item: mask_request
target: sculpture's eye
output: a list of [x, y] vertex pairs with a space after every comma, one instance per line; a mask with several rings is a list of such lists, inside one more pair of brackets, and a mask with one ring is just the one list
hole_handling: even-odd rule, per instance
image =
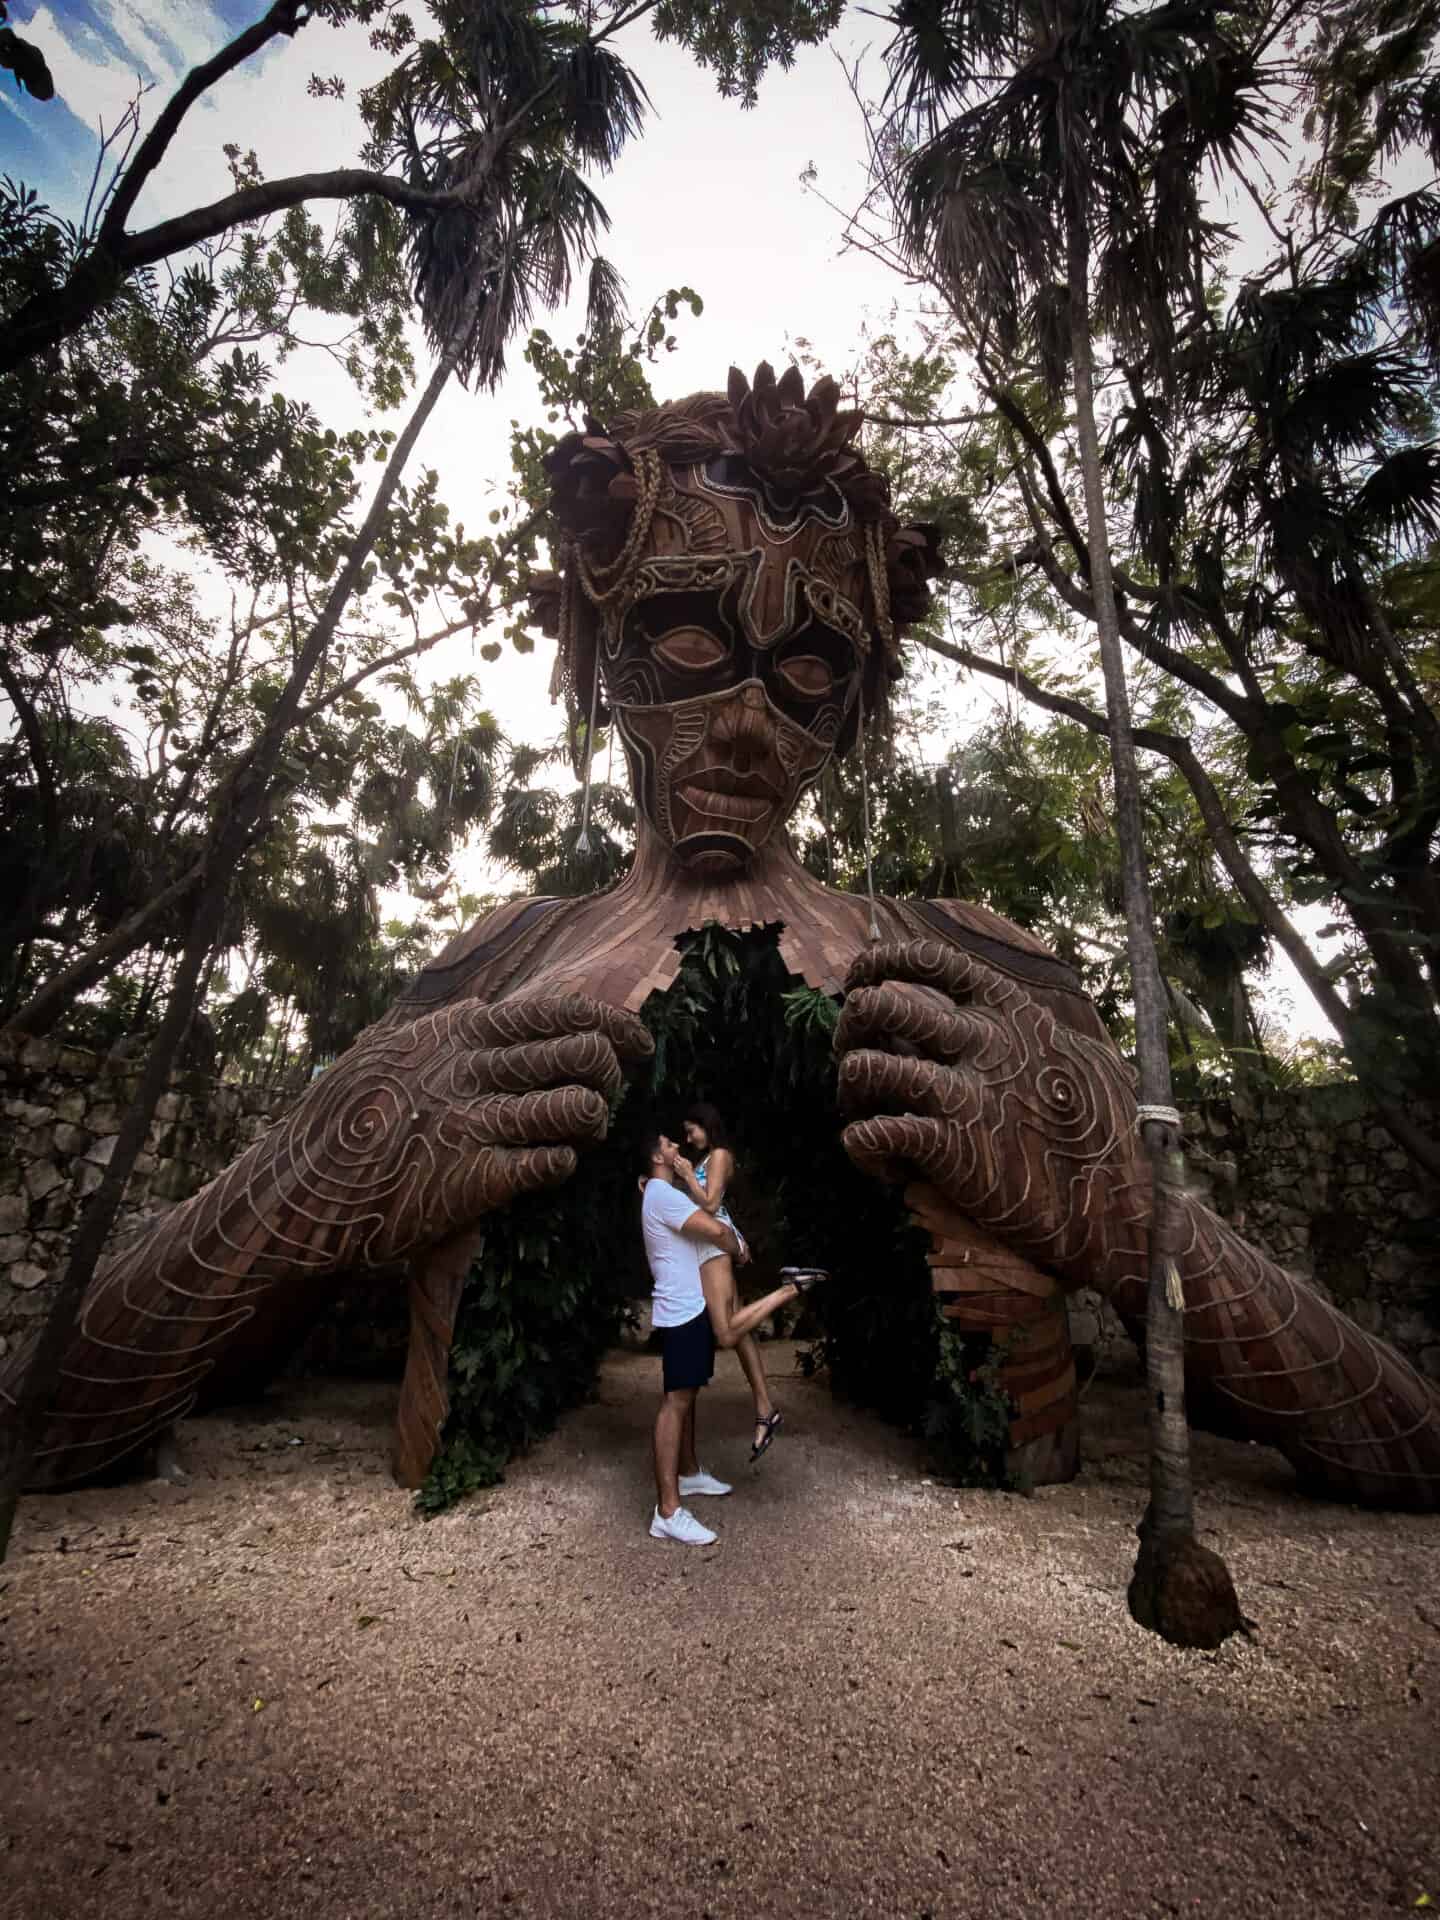
[[793, 692], [807, 699], [819, 699], [830, 692], [835, 684], [832, 669], [816, 655], [801, 655], [786, 660], [779, 665], [778, 672]]
[[683, 671], [702, 671], [716, 667], [728, 659], [730, 649], [713, 634], [696, 627], [679, 627], [671, 630], [654, 643], [654, 654], [667, 665]]

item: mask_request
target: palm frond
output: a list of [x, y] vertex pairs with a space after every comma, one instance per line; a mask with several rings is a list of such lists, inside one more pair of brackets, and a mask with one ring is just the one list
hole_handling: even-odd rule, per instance
[[591, 262], [587, 288], [586, 311], [586, 331], [593, 337], [609, 338], [625, 326], [628, 315], [624, 280], [612, 262], [605, 256], [596, 254]]
[[1418, 541], [1440, 539], [1440, 443], [1433, 442], [1401, 448], [1379, 463], [1358, 492], [1352, 506], [1352, 519], [1366, 534], [1394, 541]]
[[641, 83], [610, 48], [584, 40], [575, 48], [561, 68], [559, 111], [575, 153], [580, 160], [608, 172], [628, 140], [640, 132], [650, 100]]

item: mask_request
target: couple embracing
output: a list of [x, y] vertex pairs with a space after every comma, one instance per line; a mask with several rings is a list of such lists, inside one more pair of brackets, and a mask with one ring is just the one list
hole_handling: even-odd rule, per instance
[[760, 1459], [782, 1426], [782, 1416], [772, 1405], [754, 1330], [768, 1317], [825, 1276], [812, 1269], [784, 1269], [793, 1279], [747, 1307], [738, 1305], [735, 1271], [751, 1257], [724, 1203], [735, 1170], [722, 1119], [714, 1107], [702, 1103], [691, 1107], [683, 1128], [694, 1164], [673, 1140], [656, 1132], [641, 1141], [642, 1228], [654, 1289], [652, 1324], [662, 1341], [662, 1398], [653, 1433], [657, 1504], [649, 1529], [654, 1537], [704, 1546], [717, 1538], [682, 1503], [695, 1495], [728, 1495], [731, 1486], [701, 1469], [696, 1452], [696, 1404], [699, 1391], [712, 1377], [716, 1346], [736, 1351], [754, 1398], [755, 1430], [750, 1459]]

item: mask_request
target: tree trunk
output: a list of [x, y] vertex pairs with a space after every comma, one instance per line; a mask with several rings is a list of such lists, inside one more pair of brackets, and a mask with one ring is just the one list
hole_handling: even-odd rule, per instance
[[70, 1247], [64, 1272], [18, 1393], [14, 1414], [0, 1431], [0, 1562], [5, 1558], [20, 1494], [29, 1473], [37, 1430], [55, 1391], [64, 1353], [160, 1099], [167, 1086], [198, 1001], [202, 971], [221, 934], [234, 872], [267, 808], [285, 741], [297, 718], [306, 687], [324, 657], [341, 616], [373, 548], [409, 455], [455, 366], [472, 322], [479, 294], [473, 295], [449, 348], [436, 367], [392, 453], [370, 509], [248, 764], [238, 771], [227, 803], [222, 799], [203, 863], [203, 877], [167, 1006], [121, 1126], [106, 1173], [82, 1216]]
[[43, 1035], [51, 1029], [79, 996], [98, 983], [101, 978], [146, 943], [151, 928], [200, 884], [205, 869], [202, 858], [58, 973], [45, 982], [7, 1021], [5, 1030], [26, 1035]]
[[[1107, 699], [1119, 846], [1136, 1026], [1142, 1132], [1154, 1175], [1149, 1243], [1146, 1358], [1150, 1403], [1150, 1504], [1140, 1527], [1141, 1547], [1130, 1595], [1131, 1612], [1140, 1623], [1181, 1644], [1214, 1645], [1243, 1624], [1233, 1585], [1221, 1561], [1196, 1542], [1184, 1396], [1184, 1332], [1174, 1251], [1184, 1180], [1182, 1141], [1170, 1080], [1166, 997], [1158, 960], [1142, 823], [1139, 782], [1109, 548], [1105, 496], [1093, 393], [1093, 367], [1088, 290], [1089, 237], [1080, 189], [1071, 182], [1066, 207], [1074, 399], [1086, 503], [1091, 584]], [[1199, 1585], [1209, 1602], [1196, 1619], [1182, 1601], [1196, 1594], [1196, 1557], [1214, 1562]]]

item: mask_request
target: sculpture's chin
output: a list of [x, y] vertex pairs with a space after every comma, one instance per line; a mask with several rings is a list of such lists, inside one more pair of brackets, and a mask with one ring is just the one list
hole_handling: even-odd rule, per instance
[[685, 871], [707, 877], [723, 877], [741, 873], [750, 865], [758, 849], [751, 842], [730, 834], [709, 832], [689, 835], [673, 845], [674, 858]]

